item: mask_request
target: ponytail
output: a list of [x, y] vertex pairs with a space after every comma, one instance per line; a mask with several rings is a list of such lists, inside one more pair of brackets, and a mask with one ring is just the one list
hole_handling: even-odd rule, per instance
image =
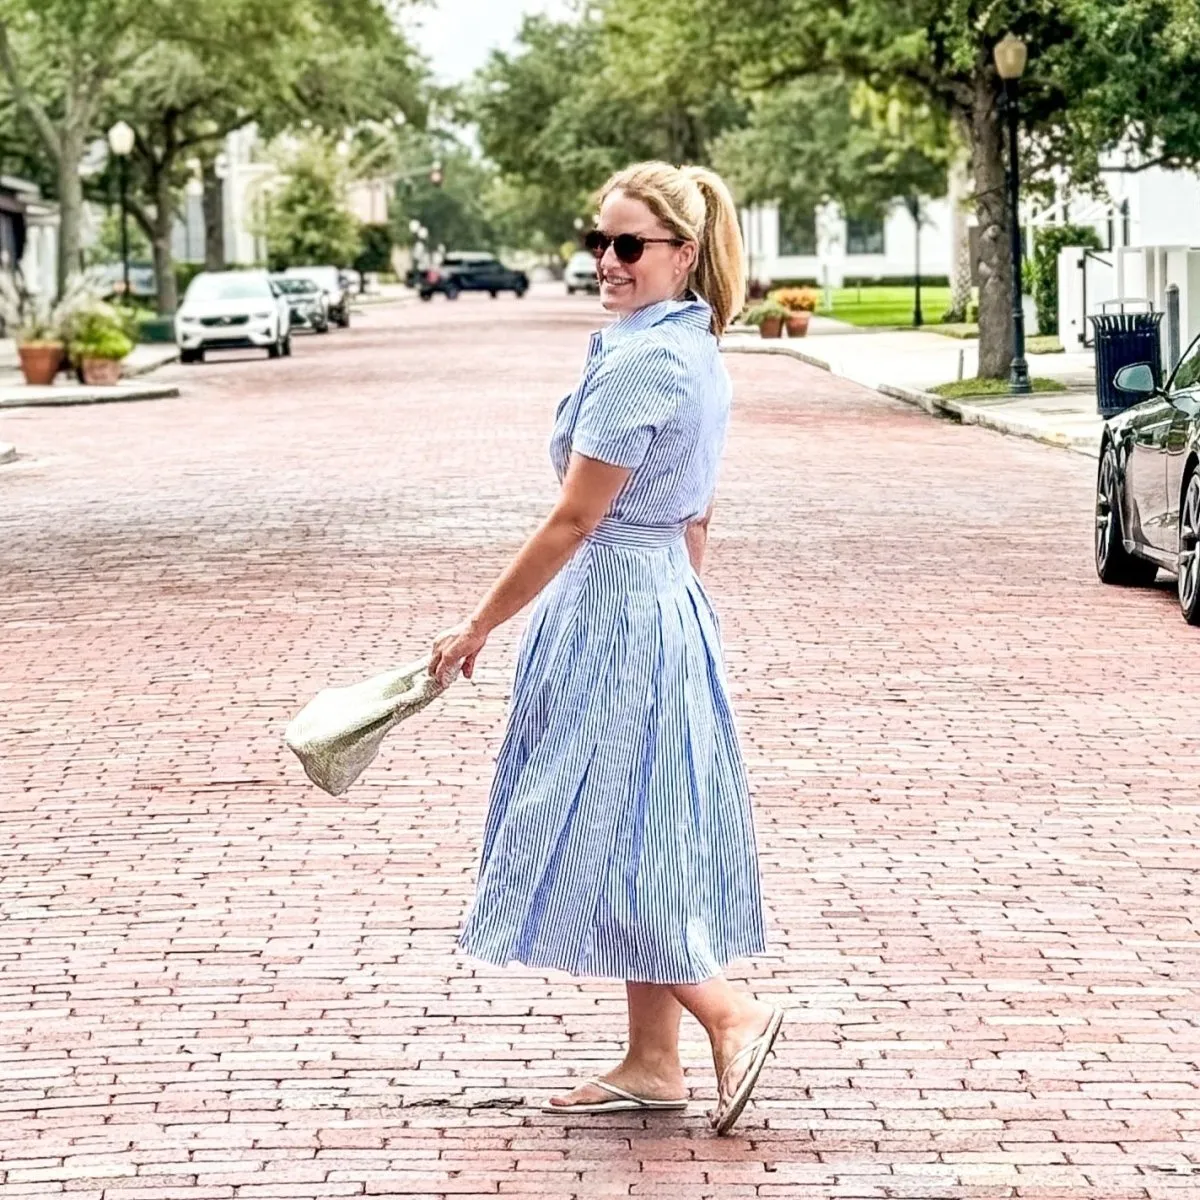
[[677, 167], [659, 161], [635, 164], [613, 175], [598, 193], [600, 204], [612, 192], [618, 190], [646, 204], [661, 222], [684, 240], [697, 243], [697, 256], [689, 277], [689, 285], [712, 309], [711, 330], [719, 338], [745, 302], [746, 260], [736, 207], [727, 185], [713, 170], [694, 166]]
[[713, 333], [720, 337], [743, 306], [746, 286], [746, 265], [744, 247], [736, 207], [727, 185], [715, 172], [703, 167], [688, 166], [681, 169], [683, 175], [697, 185], [705, 201], [705, 221], [698, 245], [698, 255], [692, 274], [693, 289], [705, 299], [713, 311]]

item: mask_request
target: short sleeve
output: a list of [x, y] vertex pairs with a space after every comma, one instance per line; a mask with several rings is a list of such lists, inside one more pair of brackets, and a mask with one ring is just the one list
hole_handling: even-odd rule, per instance
[[592, 379], [583, 398], [571, 439], [572, 449], [579, 454], [617, 466], [635, 469], [644, 461], [657, 431], [676, 412], [685, 388], [685, 367], [681, 358], [671, 349], [653, 343], [636, 342], [613, 350]]

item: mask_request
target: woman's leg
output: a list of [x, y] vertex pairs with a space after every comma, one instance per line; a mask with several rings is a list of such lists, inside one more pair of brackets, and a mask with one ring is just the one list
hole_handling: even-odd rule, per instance
[[725, 1078], [726, 1068], [738, 1053], [762, 1034], [770, 1022], [773, 1011], [772, 1007], [735, 988], [722, 976], [716, 976], [700, 984], [672, 986], [670, 990], [681, 1005], [701, 1023], [710, 1038], [719, 1089], [724, 1082], [724, 1089], [718, 1096], [719, 1103], [735, 1091], [745, 1073], [750, 1055]]
[[[629, 1047], [622, 1063], [604, 1075], [604, 1079], [636, 1095], [656, 1099], [676, 1099], [685, 1095], [686, 1091], [678, 1044], [682, 1007], [669, 986], [630, 982], [626, 985], [629, 1019]], [[564, 1107], [576, 1104], [589, 1104], [611, 1099], [611, 1095], [592, 1085], [585, 1085], [564, 1096], [554, 1097], [550, 1103]]]

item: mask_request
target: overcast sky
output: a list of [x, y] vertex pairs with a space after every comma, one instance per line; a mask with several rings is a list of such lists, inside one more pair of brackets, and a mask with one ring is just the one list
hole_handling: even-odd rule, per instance
[[435, 4], [421, 6], [411, 10], [405, 21], [419, 47], [430, 60], [434, 73], [441, 83], [454, 83], [463, 80], [484, 63], [490, 50], [510, 47], [517, 33], [523, 16], [528, 13], [547, 13], [557, 16], [568, 15], [568, 0], [438, 0]]

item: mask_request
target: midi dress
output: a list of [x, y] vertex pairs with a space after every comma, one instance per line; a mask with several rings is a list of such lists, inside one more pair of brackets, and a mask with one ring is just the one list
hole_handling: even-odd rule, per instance
[[765, 938], [755, 833], [747, 780], [728, 695], [718, 619], [688, 557], [683, 532], [711, 503], [728, 425], [732, 391], [703, 300], [688, 298], [646, 306], [593, 335], [579, 385], [557, 407], [550, 458], [561, 483], [572, 451], [633, 471], [609, 512], [538, 598], [521, 640], [509, 714], [490, 795], [476, 893], [458, 943], [468, 954], [500, 966], [512, 961], [581, 975], [662, 984], [702, 983], [735, 959], [764, 952]]

